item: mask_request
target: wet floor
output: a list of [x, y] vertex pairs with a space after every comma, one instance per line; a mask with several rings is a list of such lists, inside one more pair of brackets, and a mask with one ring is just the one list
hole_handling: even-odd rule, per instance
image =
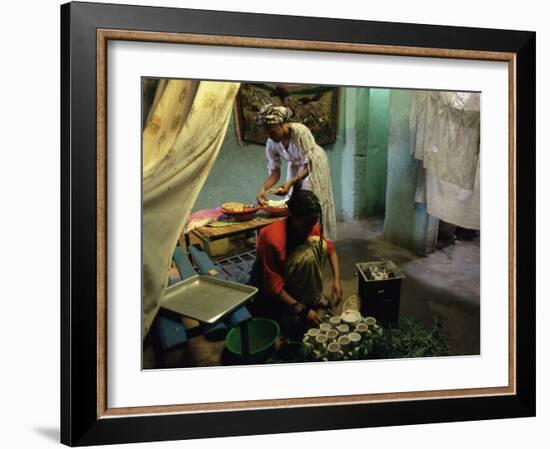
[[[400, 315], [412, 315], [430, 327], [436, 318], [443, 326], [443, 331], [453, 355], [468, 355], [479, 354], [480, 342], [480, 277], [479, 238], [468, 241], [457, 241], [444, 249], [435, 251], [427, 256], [421, 256], [383, 240], [376, 222], [356, 222], [343, 224], [340, 231], [340, 238], [335, 244], [340, 261], [344, 292], [344, 298], [357, 293], [356, 263], [385, 259], [392, 260], [406, 275], [401, 287]], [[328, 295], [331, 284], [328, 280], [325, 291]], [[331, 279], [330, 270], [327, 268], [325, 277]]]

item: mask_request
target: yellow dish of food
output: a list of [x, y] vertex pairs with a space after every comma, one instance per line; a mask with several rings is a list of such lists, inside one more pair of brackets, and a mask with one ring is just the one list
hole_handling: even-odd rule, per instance
[[232, 212], [242, 212], [245, 210], [246, 206], [245, 204], [237, 202], [228, 202], [222, 204], [222, 208], [223, 210], [231, 213]]

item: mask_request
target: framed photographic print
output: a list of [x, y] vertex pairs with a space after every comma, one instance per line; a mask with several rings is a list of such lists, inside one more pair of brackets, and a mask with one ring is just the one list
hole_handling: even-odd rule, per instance
[[62, 316], [61, 441], [70, 446], [534, 416], [535, 412], [535, 187], [535, 33], [531, 32], [70, 2], [61, 7], [62, 99]]

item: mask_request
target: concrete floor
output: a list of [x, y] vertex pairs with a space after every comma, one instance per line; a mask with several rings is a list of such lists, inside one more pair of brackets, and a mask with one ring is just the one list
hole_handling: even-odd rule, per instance
[[[405, 273], [406, 278], [402, 281], [400, 311], [400, 315], [412, 315], [431, 327], [436, 317], [443, 326], [443, 331], [452, 355], [474, 355], [480, 353], [480, 252], [479, 237], [469, 241], [458, 241], [427, 256], [421, 256], [381, 239], [383, 218], [373, 218], [366, 221], [339, 222], [339, 239], [334, 243], [339, 256], [344, 292], [344, 299], [357, 294], [357, 280], [355, 263], [383, 259], [390, 259]], [[170, 354], [167, 366], [210, 366], [222, 363], [224, 341], [211, 342], [200, 336], [190, 340], [186, 352]], [[144, 349], [144, 368], [155, 366], [151, 347]], [[330, 269], [327, 265], [325, 276], [327, 280], [324, 292], [329, 296], [332, 283]], [[345, 299], [342, 307], [354, 306], [355, 301]]]
[[[479, 237], [469, 241], [458, 241], [441, 250], [424, 257], [382, 240], [382, 218], [359, 222], [339, 223], [339, 239], [335, 244], [340, 261], [344, 291], [344, 298], [357, 293], [356, 263], [382, 259], [390, 259], [407, 275], [403, 281], [401, 291], [400, 315], [413, 315], [430, 327], [435, 317], [442, 323], [447, 342], [453, 355], [466, 355], [479, 354], [480, 343], [480, 252]], [[330, 290], [330, 282], [326, 282], [327, 294]]]

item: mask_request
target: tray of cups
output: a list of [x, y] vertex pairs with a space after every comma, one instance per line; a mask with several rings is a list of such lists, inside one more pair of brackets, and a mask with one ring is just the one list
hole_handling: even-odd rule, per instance
[[382, 332], [382, 328], [377, 323], [375, 317], [367, 317], [363, 318], [360, 313], [354, 310], [345, 310], [342, 315], [328, 316], [323, 317], [323, 322], [317, 327], [311, 328], [304, 334], [303, 341], [304, 347], [308, 349], [312, 360], [319, 361], [330, 361], [353, 360], [365, 358], [370, 350], [372, 342], [372, 337]]

